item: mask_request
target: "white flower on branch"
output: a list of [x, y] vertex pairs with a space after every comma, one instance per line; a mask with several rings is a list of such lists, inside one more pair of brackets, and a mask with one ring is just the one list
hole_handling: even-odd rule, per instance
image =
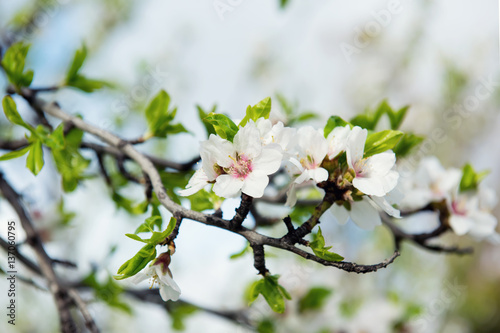
[[357, 126], [352, 129], [348, 139], [346, 150], [347, 158], [347, 162], [349, 166], [354, 172], [354, 178], [352, 182], [353, 186], [365, 194], [380, 197], [384, 196], [395, 188], [398, 182], [399, 174], [393, 170], [396, 160], [395, 154], [391, 151], [389, 151], [371, 156], [363, 159], [365, 143], [367, 138], [368, 131]]
[[327, 180], [329, 175], [327, 170], [321, 166], [322, 163], [327, 154], [328, 146], [326, 139], [324, 137], [322, 130], [316, 130], [312, 127], [309, 126], [298, 129], [296, 138], [297, 142], [294, 153], [290, 160], [291, 167], [290, 170], [293, 175], [296, 176], [295, 183], [299, 184], [312, 179], [316, 184]]
[[449, 210], [451, 214], [449, 221], [450, 226], [457, 235], [463, 235], [468, 234], [476, 238], [481, 239], [492, 236], [495, 232], [498, 221], [491, 213], [498, 201], [495, 192], [491, 189], [481, 185], [476, 193], [467, 192], [458, 194], [454, 196], [449, 206]]
[[280, 167], [283, 155], [278, 145], [272, 144], [264, 146], [261, 139], [260, 133], [253, 121], [249, 121], [234, 137], [233, 143], [212, 134], [207, 141], [202, 142], [200, 152], [202, 160], [202, 171], [197, 172], [190, 181], [186, 190], [180, 191], [181, 195], [190, 195], [202, 189], [206, 184], [215, 182], [213, 190], [218, 196], [227, 198], [239, 196], [241, 192], [257, 199], [262, 196], [269, 181], [268, 175], [275, 173]]
[[156, 284], [158, 285], [161, 298], [165, 301], [171, 300], [176, 301], [180, 298], [181, 291], [179, 287], [172, 278], [172, 273], [168, 267], [170, 263], [170, 254], [166, 252], [159, 255], [157, 259], [141, 273], [139, 273], [133, 277], [132, 282], [136, 284], [149, 279], [152, 281], [151, 288]]

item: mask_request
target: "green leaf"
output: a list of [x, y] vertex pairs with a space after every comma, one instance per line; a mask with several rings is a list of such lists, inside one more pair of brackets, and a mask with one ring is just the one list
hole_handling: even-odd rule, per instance
[[84, 63], [88, 53], [85, 44], [80, 49], [76, 51], [71, 64], [67, 71], [65, 85], [76, 88], [89, 93], [107, 86], [113, 86], [109, 83], [101, 80], [90, 79], [80, 74], [79, 73]]
[[325, 246], [325, 242], [324, 238], [322, 234], [321, 228], [319, 228], [318, 232], [315, 236], [315, 240], [309, 244], [309, 245], [315, 254], [317, 256], [322, 259], [329, 261], [340, 261], [344, 260], [344, 257], [343, 257], [338, 254], [331, 252], [327, 251], [332, 248], [332, 246], [326, 247]]
[[253, 106], [250, 106], [247, 108], [245, 117], [243, 118], [238, 127], [242, 127], [246, 125], [246, 123], [250, 120], [257, 121], [257, 119], [262, 118], [268, 119], [270, 114], [271, 108], [271, 99], [272, 98], [268, 97]]
[[262, 279], [257, 281], [251, 285], [247, 295], [249, 305], [254, 302], [257, 298], [260, 293], [264, 298], [273, 311], [279, 313], [283, 313], [285, 309], [285, 298], [291, 299], [289, 293], [278, 283], [279, 275], [273, 275], [275, 276], [268, 275]]
[[114, 276], [115, 279], [119, 280], [127, 278], [135, 275], [143, 269], [151, 261], [156, 258], [156, 252], [155, 245], [148, 243], [133, 257], [125, 262], [118, 270], [117, 275]]
[[73, 58], [73, 60], [67, 72], [66, 77], [66, 82], [72, 82], [77, 79], [79, 71], [83, 65], [84, 62], [87, 56], [87, 50], [86, 45], [83, 44], [81, 48], [75, 52], [75, 54]]
[[97, 281], [96, 276], [96, 272], [93, 272], [82, 280], [82, 284], [91, 288], [94, 290], [95, 296], [97, 299], [101, 300], [111, 307], [124, 311], [129, 314], [132, 314], [132, 311], [130, 307], [127, 303], [121, 301], [119, 297], [122, 292], [123, 292], [123, 288], [109, 275], [105, 283], [101, 283]]
[[147, 137], [149, 135], [162, 138], [166, 137], [169, 134], [175, 134], [188, 131], [180, 124], [171, 124], [176, 114], [177, 110], [176, 108], [169, 110], [171, 98], [165, 90], [161, 90], [152, 100], [145, 111], [146, 118], [149, 126]]
[[471, 164], [466, 164], [463, 168], [463, 175], [460, 184], [460, 192], [464, 192], [470, 190], [477, 190], [479, 184], [489, 173], [489, 171], [477, 172], [474, 169]]
[[412, 151], [415, 148], [419, 145], [424, 141], [425, 137], [421, 136], [419, 136], [409, 133], [405, 133], [404, 135], [399, 142], [394, 148], [393, 150], [396, 155], [397, 158], [408, 156]]
[[31, 145], [29, 145], [25, 147], [18, 150], [9, 152], [1, 156], [0, 157], [0, 161], [3, 161], [17, 158], [22, 156], [26, 154], [31, 149]]
[[324, 129], [324, 134], [325, 138], [328, 136], [335, 127], [345, 127], [346, 125], [350, 125], [349, 123], [344, 120], [340, 117], [336, 116], [331, 116], [328, 120], [326, 125]]
[[239, 258], [243, 256], [247, 253], [249, 252], [250, 248], [251, 248], [249, 243], [247, 243], [243, 250], [237, 253], [231, 255], [230, 258], [231, 259], [235, 259]]
[[184, 322], [186, 318], [195, 313], [198, 309], [196, 306], [189, 304], [178, 302], [169, 302], [168, 305], [167, 310], [172, 320], [172, 327], [174, 330], [181, 331], [186, 329]]
[[26, 163], [26, 167], [36, 176], [40, 172], [44, 165], [43, 152], [42, 144], [40, 140], [37, 140], [30, 145], [30, 150], [27, 157]]
[[205, 119], [208, 123], [212, 125], [217, 135], [224, 139], [226, 139], [232, 142], [235, 135], [238, 131], [238, 127], [230, 118], [225, 115], [216, 113], [210, 113]]
[[33, 79], [34, 74], [32, 70], [24, 71], [26, 57], [30, 47], [30, 45], [22, 42], [19, 42], [12, 45], [6, 52], [1, 62], [1, 66], [3, 67], [8, 78], [11, 83], [16, 87], [29, 87]]
[[274, 322], [269, 319], [265, 319], [261, 321], [260, 321], [257, 326], [257, 332], [260, 333], [275, 333], [276, 331], [276, 330]]
[[395, 130], [399, 129], [404, 119], [409, 108], [409, 106], [406, 106], [400, 109], [401, 110], [395, 111], [391, 110], [387, 112], [391, 125], [391, 129]]
[[370, 156], [384, 152], [391, 149], [395, 147], [404, 135], [405, 134], [399, 131], [390, 130], [386, 130], [380, 132], [369, 134], [365, 144], [365, 149], [364, 156], [365, 158]]
[[216, 113], [217, 106], [215, 104], [212, 108], [210, 112], [208, 112], [204, 111], [202, 107], [198, 105], [196, 106], [197, 108], [199, 117], [203, 124], [205, 128], [207, 133], [207, 138], [211, 134], [216, 134], [216, 132], [214, 126], [209, 122], [205, 119], [208, 115], [210, 113]]
[[146, 243], [149, 241], [143, 239], [137, 235], [135, 234], [126, 234], [124, 235], [134, 240]]
[[163, 221], [162, 217], [157, 206], [154, 206], [153, 208], [151, 217], [147, 218], [144, 223], [139, 226], [134, 233], [137, 234], [143, 232], [153, 232], [154, 230], [154, 226], [158, 226], [157, 227], [160, 231], [162, 226]]
[[154, 244], [155, 246], [165, 241], [165, 240], [172, 232], [175, 227], [177, 220], [173, 217], [171, 217], [169, 224], [166, 229], [162, 232], [153, 232], [152, 237], [148, 240], [150, 244]]
[[14, 101], [11, 96], [5, 96], [2, 102], [4, 112], [8, 120], [12, 123], [23, 127], [27, 129], [31, 132], [34, 133], [35, 131], [33, 127], [24, 122], [17, 109], [16, 103]]
[[219, 207], [223, 199], [217, 196], [214, 192], [210, 192], [203, 189], [188, 197], [186, 197], [190, 200], [191, 206], [190, 205], [191, 210], [199, 211], [199, 212], [207, 210], [213, 210], [216, 206]]
[[321, 287], [314, 287], [309, 290], [308, 293], [299, 300], [299, 312], [302, 313], [306, 311], [313, 311], [320, 310], [324, 305], [329, 296], [332, 294], [332, 291], [329, 289]]

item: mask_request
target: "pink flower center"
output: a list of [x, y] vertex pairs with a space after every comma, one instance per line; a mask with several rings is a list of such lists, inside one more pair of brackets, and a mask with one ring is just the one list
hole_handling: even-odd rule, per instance
[[463, 216], [467, 215], [466, 202], [463, 200], [456, 200], [452, 202], [452, 210], [455, 215], [459, 215]]
[[367, 176], [367, 174], [366, 159], [363, 159], [358, 161], [354, 164], [354, 168], [355, 172], [357, 178], [362, 178]]
[[234, 178], [245, 179], [252, 172], [253, 168], [252, 162], [249, 158], [244, 155], [238, 155], [237, 153], [236, 159], [232, 158], [233, 162], [231, 166], [225, 170], [228, 174], [232, 175]]

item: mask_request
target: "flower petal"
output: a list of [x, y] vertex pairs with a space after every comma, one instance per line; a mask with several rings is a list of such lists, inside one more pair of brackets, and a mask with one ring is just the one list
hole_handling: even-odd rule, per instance
[[224, 174], [226, 175], [221, 175], [217, 177], [216, 182], [213, 187], [213, 191], [220, 197], [229, 198], [238, 196], [242, 187], [244, 182], [242, 179], [234, 177], [230, 175]]
[[469, 217], [474, 220], [474, 224], [468, 233], [472, 236], [481, 239], [490, 236], [495, 233], [495, 229], [498, 222], [496, 218], [492, 215], [488, 213], [477, 211]]
[[358, 126], [354, 126], [349, 136], [346, 148], [347, 157], [347, 161], [350, 168], [354, 168], [355, 163], [363, 158], [365, 142], [368, 134], [367, 130], [362, 128]]
[[349, 219], [349, 213], [345, 208], [345, 207], [337, 205], [338, 204], [333, 204], [330, 209], [332, 213], [336, 219], [338, 223], [342, 225], [346, 224]]
[[468, 232], [469, 232], [473, 225], [473, 221], [469, 218], [464, 216], [458, 215], [454, 215], [450, 216], [449, 221], [451, 227], [454, 232], [459, 236], [464, 235]]
[[265, 189], [269, 182], [268, 176], [263, 173], [253, 172], [248, 175], [243, 184], [242, 188], [242, 192], [254, 198], [259, 198], [263, 196]]
[[208, 178], [203, 169], [198, 169], [193, 175], [189, 181], [186, 187], [187, 188], [178, 192], [182, 196], [188, 196], [193, 194], [204, 188], [208, 183]]
[[255, 124], [251, 119], [244, 127], [239, 129], [239, 130], [234, 137], [233, 141], [234, 147], [239, 154], [243, 154], [252, 160], [261, 154], [262, 147], [262, 143], [260, 137], [260, 133]]
[[163, 274], [160, 278], [161, 283], [160, 286], [160, 296], [162, 297], [163, 301], [167, 301], [169, 300], [176, 301], [180, 298], [181, 291], [179, 287], [171, 277], [167, 274]]
[[402, 218], [401, 217], [400, 211], [392, 206], [385, 197], [370, 196], [370, 200], [371, 199], [390, 216], [398, 218]]
[[281, 163], [283, 155], [279, 150], [269, 147], [264, 147], [261, 152], [261, 154], [252, 160], [253, 171], [261, 173], [268, 175], [272, 174], [279, 170]]
[[317, 183], [319, 183], [327, 180], [329, 175], [328, 171], [326, 169], [322, 168], [315, 168], [317, 169], [312, 169], [308, 170], [309, 175], [310, 179], [312, 179]]
[[382, 224], [380, 216], [376, 208], [372, 205], [365, 199], [358, 202], [353, 202], [350, 214], [351, 218], [356, 225], [365, 230], [372, 230], [374, 227]]

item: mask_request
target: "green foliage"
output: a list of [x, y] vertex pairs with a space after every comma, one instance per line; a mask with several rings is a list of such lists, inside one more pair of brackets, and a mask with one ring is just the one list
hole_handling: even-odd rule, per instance
[[346, 318], [352, 318], [358, 311], [361, 308], [362, 302], [360, 299], [350, 299], [342, 302], [339, 307], [341, 315]]
[[174, 172], [176, 173], [160, 171], [160, 175], [164, 186], [169, 197], [176, 203], [181, 204], [180, 198], [175, 191], [176, 188], [184, 189], [188, 183], [193, 173], [192, 171], [186, 172]]
[[166, 229], [160, 232], [154, 231], [151, 225], [156, 223], [156, 221], [151, 221], [142, 225], [146, 228], [150, 227], [152, 234], [149, 239], [142, 238], [135, 234], [126, 234], [127, 237], [140, 242], [146, 243], [136, 255], [124, 263], [119, 269], [117, 273], [114, 277], [115, 279], [119, 280], [131, 277], [135, 275], [143, 269], [151, 261], [156, 258], [156, 246], [164, 241], [172, 232], [176, 224], [176, 219], [172, 217]]
[[320, 310], [324, 305], [329, 296], [332, 294], [332, 291], [329, 289], [321, 287], [312, 287], [308, 292], [308, 293], [299, 300], [299, 312], [302, 313], [308, 311], [313, 311]]
[[464, 192], [470, 190], [477, 190], [479, 184], [489, 173], [489, 171], [476, 172], [474, 168], [470, 164], [466, 164], [463, 168], [463, 173], [462, 178], [460, 184], [460, 192]]
[[149, 125], [148, 132], [144, 137], [149, 137], [151, 136], [163, 138], [170, 134], [175, 134], [187, 131], [182, 124], [172, 124], [173, 121], [177, 112], [177, 108], [170, 109], [169, 111], [171, 98], [165, 90], [161, 90], [153, 99], [148, 106], [145, 111], [146, 118]]
[[271, 108], [271, 99], [272, 98], [268, 97], [253, 106], [248, 106], [247, 108], [245, 117], [242, 119], [238, 126], [241, 127], [245, 126], [249, 120], [257, 121], [257, 119], [262, 118], [268, 119], [270, 114]]
[[33, 79], [34, 73], [32, 70], [25, 70], [25, 63], [26, 57], [30, 47], [30, 45], [23, 42], [19, 42], [14, 44], [6, 51], [4, 56], [1, 62], [1, 65], [5, 71], [7, 76], [9, 80], [14, 86], [18, 88], [25, 87], [29, 87]]
[[391, 126], [391, 129], [396, 130], [400, 127], [406, 115], [409, 106], [406, 106], [396, 111], [392, 109], [385, 99], [383, 100], [375, 110], [367, 110], [363, 113], [356, 116], [350, 120], [350, 123], [355, 126], [359, 126], [366, 129], [371, 130], [375, 130], [376, 126], [383, 115], [386, 113], [389, 118]]
[[38, 174], [44, 166], [44, 162], [42, 144], [41, 140], [35, 140], [30, 146], [30, 150], [27, 157], [26, 162], [26, 166], [34, 175], [38, 175]]
[[250, 251], [251, 248], [249, 243], [247, 243], [243, 250], [237, 253], [231, 255], [230, 258], [231, 259], [235, 259], [239, 258], [243, 256]]
[[110, 84], [104, 81], [90, 79], [80, 74], [79, 75], [80, 70], [84, 63], [87, 56], [87, 49], [84, 44], [80, 49], [76, 51], [72, 62], [67, 72], [65, 81], [65, 85], [76, 88], [89, 93], [102, 88], [106, 86], [111, 86]]
[[76, 213], [68, 211], [65, 208], [65, 206], [63, 198], [62, 197], [58, 204], [57, 209], [61, 219], [61, 223], [64, 225], [69, 225], [70, 223], [76, 215]]
[[[80, 154], [79, 150], [83, 134], [82, 130], [76, 129], [72, 129], [64, 138], [64, 146], [60, 149], [52, 148], [52, 155], [54, 159], [56, 167], [62, 178], [62, 187], [65, 192], [71, 192], [75, 190], [80, 180], [84, 179], [83, 173], [87, 168], [90, 163], [90, 161], [86, 159]], [[57, 141], [60, 134], [57, 128], [52, 135], [54, 140]]]
[[193, 305], [180, 302], [169, 302], [168, 305], [167, 310], [169, 313], [172, 320], [172, 328], [178, 331], [182, 331], [186, 328], [184, 323], [186, 318], [192, 315], [198, 311], [197, 307]]
[[303, 112], [299, 112], [297, 102], [293, 106], [282, 94], [277, 94], [276, 97], [287, 118], [286, 125], [290, 126], [299, 124], [309, 120], [317, 119], [320, 117], [316, 113], [307, 111]]
[[34, 128], [25, 122], [24, 121], [20, 115], [17, 109], [16, 103], [14, 101], [11, 96], [5, 96], [2, 102], [4, 112], [8, 120], [12, 123], [16, 125], [22, 126], [34, 134], [35, 132]]
[[140, 215], [145, 213], [147, 209], [148, 205], [147, 201], [136, 203], [130, 199], [125, 197], [116, 191], [113, 191], [111, 198], [114, 201], [117, 208], [121, 208], [128, 212], [129, 214], [136, 215]]
[[292, 221], [296, 223], [301, 223], [306, 219], [313, 214], [315, 207], [314, 205], [306, 206], [296, 205], [293, 210], [289, 215]]
[[155, 226], [160, 230], [161, 230], [163, 222], [163, 220], [157, 205], [154, 205], [152, 211], [151, 217], [147, 218], [144, 223], [139, 226], [135, 231], [134, 234], [136, 234], [144, 232], [153, 232]]
[[326, 247], [324, 238], [322, 234], [321, 228], [320, 228], [315, 236], [315, 240], [309, 244], [309, 245], [315, 254], [317, 256], [325, 260], [330, 261], [341, 261], [345, 258], [338, 254], [331, 252], [327, 251], [332, 248], [332, 246]]
[[206, 112], [201, 106], [197, 105], [196, 107], [197, 107], [199, 117], [203, 124], [205, 128], [207, 133], [207, 138], [211, 134], [216, 134], [216, 131], [214, 127], [210, 122], [205, 119], [210, 113], [216, 113], [217, 106], [215, 104], [209, 112]]
[[210, 210], [215, 208], [220, 207], [223, 199], [217, 196], [214, 192], [210, 191], [210, 192], [203, 189], [188, 197], [186, 197], [190, 200], [191, 206], [189, 207], [193, 210], [198, 211]]
[[3, 161], [13, 159], [20, 157], [24, 155], [28, 152], [30, 151], [31, 147], [30, 145], [27, 146], [18, 150], [9, 152], [1, 156], [0, 157], [0, 161]]
[[324, 134], [325, 138], [329, 135], [334, 128], [339, 127], [345, 127], [346, 125], [350, 125], [349, 123], [344, 120], [340, 117], [336, 116], [331, 116], [328, 120], [326, 125], [324, 129]]
[[150, 262], [156, 257], [156, 252], [155, 245], [148, 243], [133, 257], [125, 262], [118, 270], [117, 275], [114, 276], [115, 279], [119, 280], [131, 277], [135, 275], [143, 269]]
[[409, 155], [413, 150], [415, 148], [421, 144], [425, 139], [425, 137], [416, 135], [411, 133], [405, 133], [393, 150], [397, 157], [398, 158], [404, 157]]
[[291, 1], [287, 0], [279, 0], [280, 4], [281, 9], [282, 8], [285, 8], [289, 3]]
[[129, 314], [132, 314], [132, 311], [130, 307], [127, 303], [120, 301], [120, 296], [123, 291], [123, 289], [116, 283], [112, 277], [108, 277], [105, 283], [101, 283], [97, 281], [95, 272], [93, 272], [82, 280], [82, 284], [87, 286], [93, 289], [95, 294], [96, 298], [103, 301], [111, 307], [122, 310]]
[[276, 328], [274, 323], [271, 319], [267, 318], [258, 323], [257, 328], [257, 332], [260, 333], [274, 333], [276, 332]]
[[391, 149], [395, 147], [404, 135], [402, 132], [393, 130], [386, 130], [381, 132], [373, 133], [369, 134], [366, 141], [365, 145], [365, 149], [364, 156], [365, 158], [370, 156], [384, 152]]
[[253, 303], [257, 298], [259, 294], [262, 295], [270, 307], [273, 311], [279, 313], [283, 313], [285, 309], [285, 298], [291, 301], [291, 297], [284, 287], [283, 287], [278, 283], [279, 275], [268, 275], [263, 278], [253, 283], [250, 287], [247, 295], [248, 299], [249, 305]]
[[205, 116], [204, 121], [211, 125], [214, 129], [217, 135], [224, 139], [226, 139], [232, 142], [235, 135], [238, 131], [238, 127], [230, 118], [225, 115], [216, 113], [210, 113], [206, 118]]

